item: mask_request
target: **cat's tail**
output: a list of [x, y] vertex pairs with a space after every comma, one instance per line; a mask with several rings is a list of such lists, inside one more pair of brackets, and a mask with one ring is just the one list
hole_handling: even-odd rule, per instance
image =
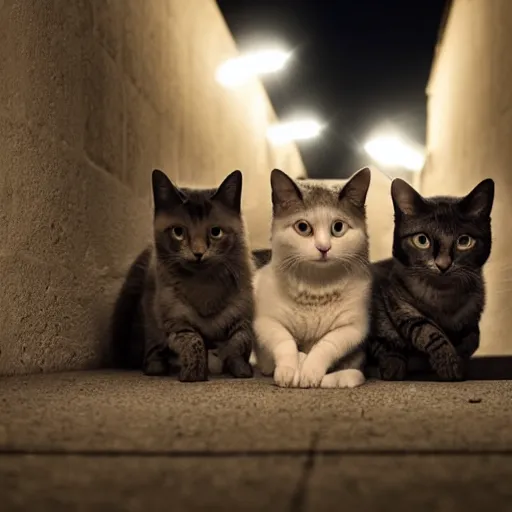
[[[132, 347], [134, 335], [134, 329], [137, 318], [140, 312], [141, 300], [144, 290], [145, 283], [151, 257], [151, 248], [148, 248], [139, 255], [131, 266], [126, 277], [114, 307], [111, 326], [111, 361], [114, 367], [119, 368], [132, 368], [140, 366], [140, 362], [134, 361], [134, 347]], [[138, 340], [140, 345], [143, 346], [143, 340]]]

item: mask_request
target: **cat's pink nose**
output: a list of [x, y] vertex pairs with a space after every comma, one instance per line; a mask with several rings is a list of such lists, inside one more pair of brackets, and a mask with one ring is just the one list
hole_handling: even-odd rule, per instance
[[327, 254], [331, 248], [331, 246], [329, 245], [316, 245], [317, 250], [324, 256], [327, 255]]

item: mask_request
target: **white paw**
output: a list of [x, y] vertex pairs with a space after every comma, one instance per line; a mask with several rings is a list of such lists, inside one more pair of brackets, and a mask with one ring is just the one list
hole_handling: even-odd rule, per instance
[[321, 388], [354, 388], [360, 386], [365, 383], [365, 379], [364, 375], [361, 371], [354, 369], [348, 369], [335, 372], [324, 376], [321, 382]]
[[301, 371], [307, 356], [308, 355], [302, 352], [299, 352], [298, 355], [299, 359], [298, 360], [298, 368], [295, 372], [292, 387], [299, 387], [300, 377]]
[[325, 370], [321, 367], [314, 365], [308, 363], [307, 358], [304, 363], [300, 372], [299, 381], [299, 387], [304, 388], [314, 388], [319, 387], [323, 378], [325, 374]]
[[274, 381], [278, 386], [283, 387], [293, 387], [294, 380], [296, 372], [294, 368], [287, 366], [276, 366], [274, 373]]

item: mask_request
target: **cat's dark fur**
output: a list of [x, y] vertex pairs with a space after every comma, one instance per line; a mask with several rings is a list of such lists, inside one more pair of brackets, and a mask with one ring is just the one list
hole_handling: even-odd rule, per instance
[[208, 369], [207, 350], [214, 350], [222, 362], [224, 371], [238, 378], [252, 377], [252, 368], [248, 362], [254, 337], [252, 326], [253, 314], [252, 270], [240, 209], [242, 184], [242, 175], [238, 170], [229, 175], [217, 189], [209, 190], [177, 189], [162, 171], [154, 170], [152, 178], [155, 209], [154, 224], [154, 244], [140, 255], [130, 269], [115, 308], [113, 320], [113, 349], [117, 364], [126, 368], [142, 368], [147, 375], [165, 375], [178, 366], [180, 381], [201, 381], [207, 379]]
[[[408, 365], [417, 357], [427, 363], [441, 380], [463, 380], [466, 364], [479, 345], [479, 323], [485, 302], [485, 290], [482, 268], [491, 254], [491, 212], [494, 195], [494, 182], [489, 179], [483, 181], [464, 198], [444, 197], [424, 198], [404, 181], [397, 179], [392, 182], [392, 196], [395, 213], [395, 222], [392, 259], [377, 262], [373, 265], [374, 279], [371, 334], [367, 342], [370, 361], [377, 363], [382, 379], [399, 380], [406, 378]], [[472, 248], [461, 250], [461, 242], [466, 242], [465, 235], [469, 235], [476, 242]], [[420, 234], [424, 234], [431, 242], [428, 248], [423, 247], [425, 239]]]
[[254, 250], [252, 251], [252, 255], [256, 268], [258, 269], [268, 264], [271, 260], [272, 253], [271, 249], [257, 249], [259, 250]]

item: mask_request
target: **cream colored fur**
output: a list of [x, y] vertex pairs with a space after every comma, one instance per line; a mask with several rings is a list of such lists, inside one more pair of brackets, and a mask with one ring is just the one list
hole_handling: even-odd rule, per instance
[[[274, 217], [272, 233], [272, 261], [255, 274], [255, 329], [258, 340], [255, 349], [257, 363], [263, 374], [273, 374], [275, 383], [283, 387], [320, 387], [331, 388], [360, 386], [365, 381], [363, 372], [364, 356], [362, 345], [369, 328], [370, 276], [368, 258], [368, 240], [363, 212], [362, 219], [353, 218], [355, 212], [337, 201], [339, 191], [326, 191], [325, 198], [315, 190], [302, 183], [297, 185], [304, 195], [304, 208], [297, 207], [289, 214]], [[306, 220], [313, 228], [312, 236], [303, 236], [293, 227], [298, 220]], [[341, 238], [331, 235], [332, 222], [342, 220], [348, 227]], [[326, 261], [319, 261], [319, 247], [330, 246]], [[308, 204], [307, 198], [314, 192], [313, 197]], [[362, 197], [363, 205], [366, 193], [363, 189]]]

